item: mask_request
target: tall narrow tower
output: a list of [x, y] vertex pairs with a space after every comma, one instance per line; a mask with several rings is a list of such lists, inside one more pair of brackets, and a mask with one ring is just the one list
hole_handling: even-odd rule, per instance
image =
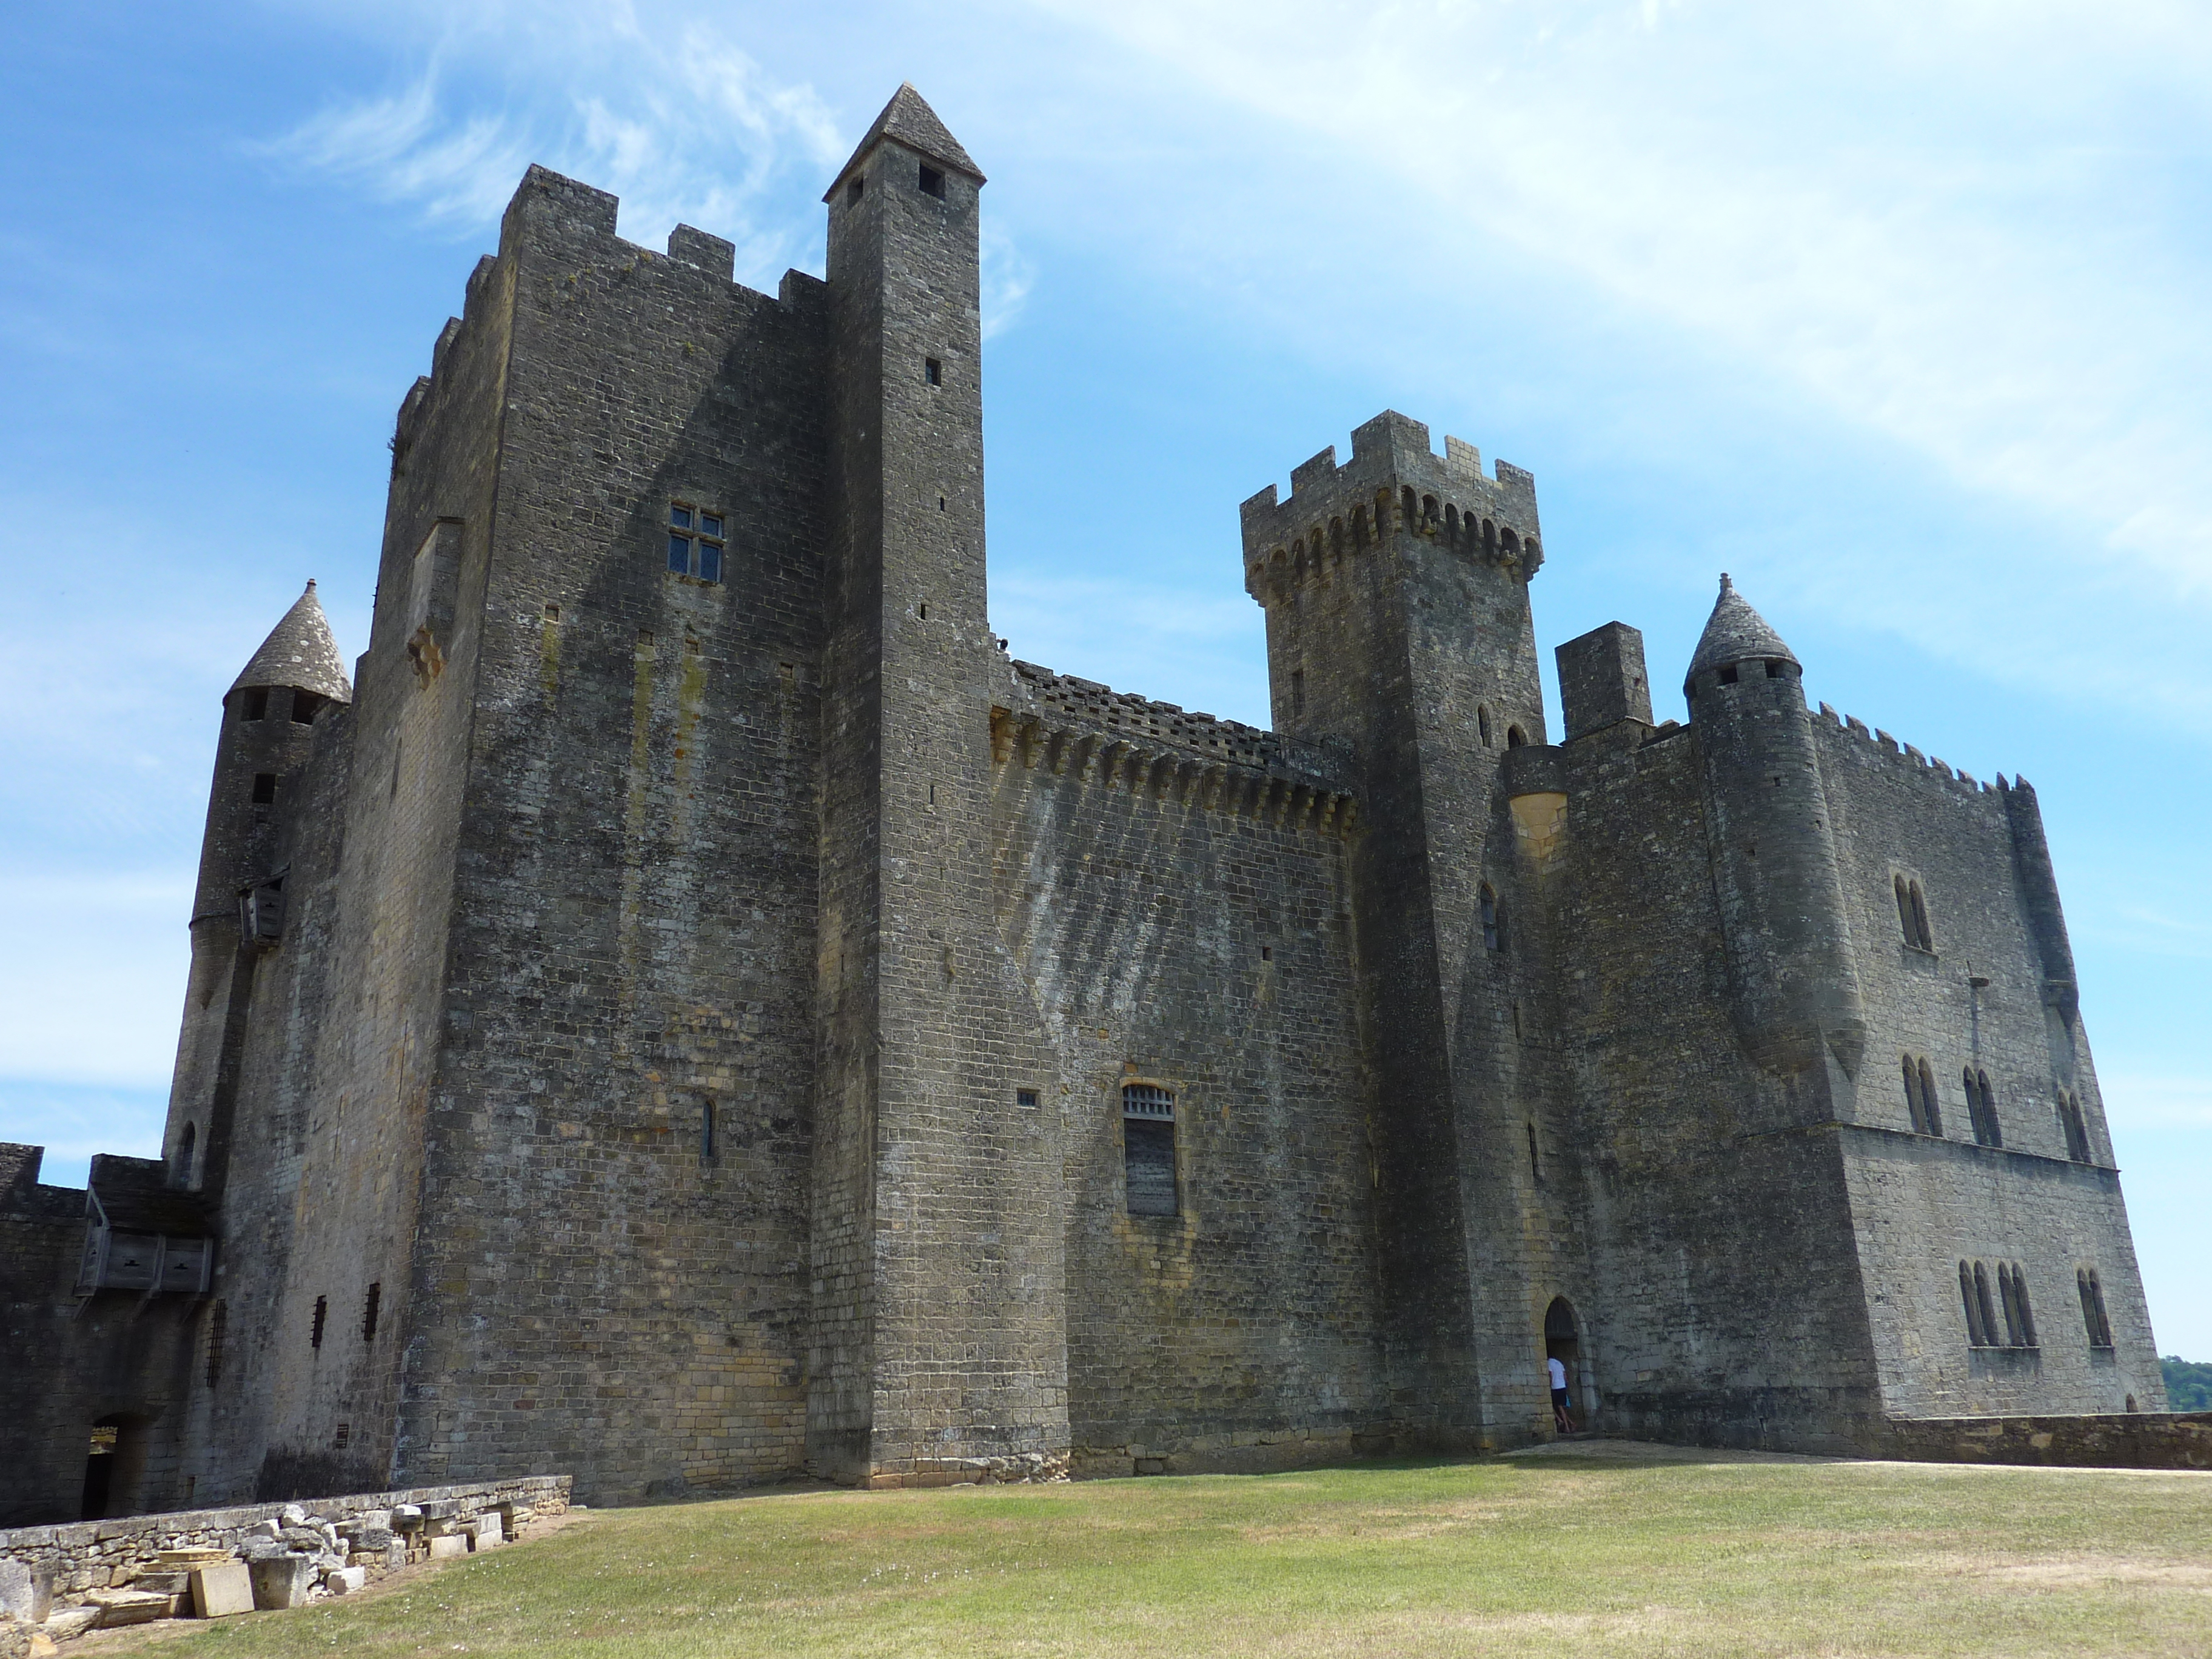
[[1733, 1018], [1745, 1050], [1768, 1072], [1814, 1091], [1793, 1106], [1804, 1121], [1829, 1117], [1849, 1096], [1866, 1040], [1865, 1012], [1851, 951], [1832, 825], [1796, 657], [1723, 575], [1718, 599], [1685, 678], [1704, 787], [1710, 849], [1728, 954]]
[[[1486, 477], [1475, 449], [1449, 436], [1437, 458], [1425, 425], [1389, 410], [1354, 431], [1352, 459], [1340, 467], [1332, 447], [1293, 471], [1291, 496], [1279, 503], [1273, 486], [1243, 505], [1247, 590], [1266, 608], [1275, 726], [1297, 737], [1337, 744], [1360, 759], [1366, 791], [1353, 887], [1369, 1060], [1376, 1080], [1378, 1170], [1394, 1385], [1414, 1435], [1446, 1444], [1477, 1441], [1533, 1410], [1522, 1219], [1488, 1187], [1493, 1174], [1526, 1167], [1510, 1048], [1496, 1039], [1516, 1018], [1512, 962], [1498, 947], [1498, 915], [1515, 911], [1518, 875], [1498, 784], [1506, 750], [1544, 742], [1542, 704], [1526, 583], [1542, 561], [1533, 477], [1504, 463]], [[1523, 1378], [1519, 1394], [1492, 1388], [1492, 1379]]]
[[227, 1170], [238, 1066], [258, 946], [282, 929], [284, 869], [303, 769], [312, 753], [313, 727], [330, 711], [349, 704], [353, 692], [312, 581], [257, 650], [225, 696], [191, 925], [191, 964], [164, 1144], [171, 1184], [221, 1193]]
[[916, 92], [902, 85], [827, 192], [832, 369], [830, 434], [835, 525], [827, 566], [818, 1088], [813, 1241], [815, 1329], [810, 1367], [809, 1457], [821, 1474], [889, 1484], [933, 1478], [998, 1457], [1038, 1468], [1065, 1457], [1068, 1440], [1059, 1167], [1039, 1110], [1017, 1111], [1017, 1086], [1037, 1087], [1044, 1054], [994, 925], [989, 842], [991, 678], [1000, 667], [986, 610], [978, 258], [979, 169]]

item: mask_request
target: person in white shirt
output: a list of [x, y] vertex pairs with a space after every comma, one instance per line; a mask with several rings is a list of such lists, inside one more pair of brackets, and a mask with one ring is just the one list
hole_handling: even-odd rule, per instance
[[1577, 1429], [1570, 1415], [1571, 1402], [1568, 1390], [1566, 1369], [1561, 1359], [1553, 1355], [1547, 1359], [1556, 1425], [1561, 1433], [1573, 1433]]

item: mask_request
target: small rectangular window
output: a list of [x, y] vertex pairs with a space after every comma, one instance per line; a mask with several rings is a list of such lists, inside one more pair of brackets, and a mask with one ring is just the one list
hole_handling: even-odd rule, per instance
[[273, 805], [276, 793], [276, 778], [274, 774], [258, 773], [254, 775], [252, 790], [252, 802], [255, 805]]
[[848, 205], [857, 205], [862, 198], [864, 191], [864, 180], [855, 177], [848, 185], [846, 195]]
[[377, 1333], [380, 1308], [380, 1282], [373, 1282], [368, 1288], [365, 1302], [362, 1322], [362, 1338], [365, 1343], [374, 1341]]
[[320, 708], [327, 699], [311, 690], [295, 689], [292, 695], [290, 718], [291, 723], [312, 726]]
[[927, 164], [921, 164], [919, 171], [919, 187], [923, 193], [942, 199], [945, 195], [945, 176], [939, 170]]
[[722, 515], [702, 512], [683, 503], [672, 503], [670, 509], [671, 532], [668, 538], [667, 568], [671, 574], [696, 576], [705, 581], [720, 582], [722, 579], [724, 549]]
[[337, 1424], [333, 1441], [333, 1449], [339, 1450], [346, 1449], [349, 1443], [350, 1431], [350, 1424], [343, 1422]]
[[1129, 1085], [1122, 1088], [1127, 1212], [1133, 1215], [1173, 1216], [1178, 1214], [1173, 1094], [1155, 1085]]
[[1018, 1107], [1027, 1109], [1036, 1109], [1039, 1103], [1039, 1092], [1032, 1089], [1020, 1089], [1015, 1091]]
[[700, 1148], [702, 1162], [714, 1164], [717, 1158], [717, 1135], [716, 1107], [714, 1101], [709, 1098], [702, 1101], [700, 1126], [701, 1133]]
[[1719, 683], [1723, 684], [1733, 685], [1738, 684], [1739, 678], [1737, 666], [1729, 665], [1719, 669], [1717, 678]]
[[319, 1351], [322, 1344], [327, 1315], [327, 1297], [318, 1296], [313, 1305], [311, 1334], [311, 1347]]
[[266, 718], [268, 695], [267, 689], [255, 688], [247, 690], [243, 698], [241, 718], [246, 721], [259, 721]]
[[927, 383], [932, 386], [939, 386], [942, 382], [942, 368], [940, 360], [933, 357], [925, 359], [925, 377]]

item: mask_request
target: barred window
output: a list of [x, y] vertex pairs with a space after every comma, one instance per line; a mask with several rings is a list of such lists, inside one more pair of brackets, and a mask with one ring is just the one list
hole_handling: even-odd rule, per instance
[[218, 1386], [223, 1366], [228, 1321], [227, 1300], [216, 1300], [210, 1310], [205, 1368], [205, 1383], [209, 1389]]
[[1178, 1213], [1176, 1158], [1174, 1097], [1170, 1091], [1155, 1085], [1132, 1083], [1122, 1087], [1123, 1130], [1127, 1211], [1133, 1215], [1172, 1216]]

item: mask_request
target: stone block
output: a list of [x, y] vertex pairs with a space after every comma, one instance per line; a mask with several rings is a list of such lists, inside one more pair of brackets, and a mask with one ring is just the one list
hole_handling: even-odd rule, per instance
[[466, 1555], [469, 1552], [471, 1540], [459, 1534], [448, 1534], [432, 1537], [429, 1541], [429, 1559], [434, 1560], [453, 1559]]
[[189, 1574], [192, 1602], [195, 1616], [205, 1619], [220, 1618], [253, 1611], [257, 1603], [251, 1570], [245, 1562], [233, 1561], [196, 1568]]
[[94, 1627], [100, 1620], [100, 1609], [95, 1606], [80, 1605], [58, 1609], [51, 1613], [44, 1626], [45, 1632], [58, 1642], [73, 1639]]
[[281, 1609], [305, 1604], [313, 1581], [313, 1565], [307, 1557], [289, 1554], [253, 1560], [248, 1564], [256, 1607], [265, 1609]]
[[51, 1574], [44, 1568], [35, 1568], [20, 1560], [11, 1558], [0, 1560], [0, 1608], [27, 1625], [43, 1624], [51, 1610], [52, 1589]]
[[112, 1588], [89, 1591], [87, 1601], [98, 1610], [97, 1627], [106, 1629], [146, 1623], [172, 1616], [175, 1599], [168, 1594]]
[[324, 1577], [324, 1586], [334, 1595], [349, 1595], [364, 1588], [368, 1580], [367, 1569], [356, 1566], [347, 1566], [331, 1570]]
[[472, 1548], [480, 1551], [498, 1547], [506, 1542], [501, 1518], [496, 1515], [482, 1517], [468, 1530]]

